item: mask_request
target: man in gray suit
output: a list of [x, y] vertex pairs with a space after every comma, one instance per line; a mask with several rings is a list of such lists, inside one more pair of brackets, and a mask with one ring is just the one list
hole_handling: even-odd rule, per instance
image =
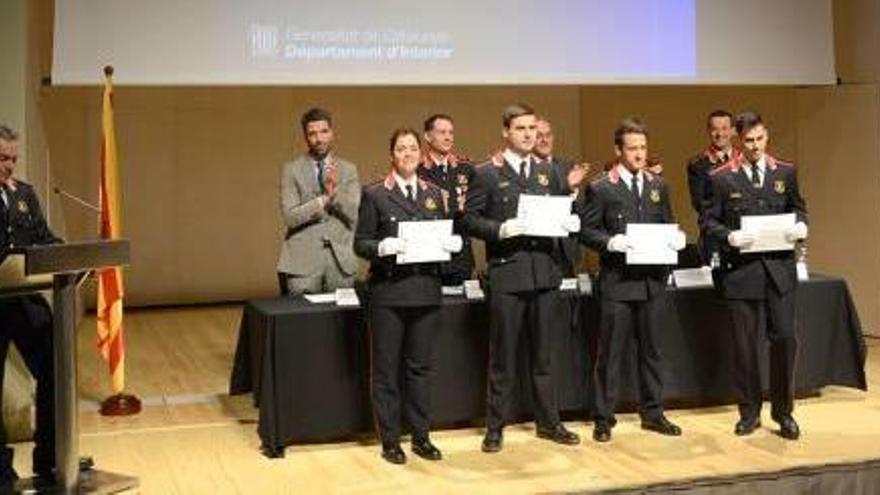
[[331, 115], [325, 110], [313, 107], [301, 116], [301, 125], [309, 152], [283, 164], [281, 174], [281, 213], [286, 229], [277, 266], [282, 294], [297, 296], [306, 293], [333, 292], [336, 288], [353, 286], [357, 263], [353, 250], [353, 235], [357, 219], [361, 189], [355, 165], [332, 154], [334, 137]]

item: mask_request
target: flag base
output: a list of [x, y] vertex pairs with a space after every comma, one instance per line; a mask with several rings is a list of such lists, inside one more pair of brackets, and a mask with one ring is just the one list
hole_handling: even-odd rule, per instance
[[101, 403], [100, 414], [106, 416], [125, 416], [134, 415], [140, 413], [142, 408], [141, 401], [134, 395], [119, 393], [107, 398]]

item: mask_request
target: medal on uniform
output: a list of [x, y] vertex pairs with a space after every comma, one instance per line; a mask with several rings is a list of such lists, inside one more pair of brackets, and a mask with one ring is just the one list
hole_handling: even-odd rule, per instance
[[538, 174], [537, 178], [538, 184], [544, 187], [545, 187], [549, 185], [549, 180], [546, 174]]
[[463, 174], [459, 174], [458, 177], [458, 183], [461, 185], [466, 185], [468, 182], [468, 178], [467, 176]]
[[742, 196], [742, 194], [738, 192], [731, 192], [730, 196], [728, 197], [731, 199], [740, 199]]
[[649, 196], [650, 200], [654, 203], [659, 203], [661, 198], [659, 190], [655, 189], [652, 189]]
[[501, 181], [503, 182], [499, 182], [499, 188], [502, 189], [508, 187], [510, 183], [509, 181]]
[[20, 199], [17, 203], [17, 208], [19, 212], [23, 214], [27, 214], [29, 211], [29, 209], [25, 201], [21, 200]]
[[774, 181], [774, 190], [779, 194], [784, 194], [786, 190], [785, 182], [782, 180], [778, 180]]
[[429, 210], [435, 210], [437, 209], [437, 205], [433, 198], [429, 197], [428, 197], [425, 202], [425, 207]]

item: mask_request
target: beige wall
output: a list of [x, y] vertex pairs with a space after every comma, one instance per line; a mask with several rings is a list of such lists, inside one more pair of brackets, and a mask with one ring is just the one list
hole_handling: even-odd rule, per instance
[[[278, 176], [281, 162], [304, 148], [296, 119], [310, 105], [323, 105], [334, 112], [339, 154], [357, 162], [364, 182], [379, 178], [388, 168], [387, 138], [397, 126], [419, 126], [428, 113], [440, 111], [455, 115], [461, 152], [482, 159], [500, 140], [500, 110], [506, 103], [526, 99], [559, 124], [563, 152], [580, 148], [577, 88], [421, 88], [309, 89], [231, 88], [146, 89], [118, 88], [115, 96], [119, 153], [123, 172], [124, 232], [132, 241], [132, 266], [127, 270], [129, 299], [132, 304], [160, 304], [232, 300], [273, 294], [276, 289], [274, 267], [279, 245]], [[97, 88], [53, 89], [44, 95], [48, 135], [53, 149], [52, 172], [58, 185], [95, 203], [100, 93]], [[63, 222], [69, 238], [94, 238], [94, 214], [70, 202], [63, 204]]]
[[[867, 330], [880, 331], [880, 266], [874, 253], [880, 225], [877, 219], [880, 93], [880, 0], [838, 0], [834, 2], [837, 64], [844, 87], [828, 88], [760, 87], [625, 87], [289, 88], [118, 88], [116, 102], [123, 178], [125, 229], [133, 243], [133, 262], [127, 273], [131, 304], [199, 302], [270, 295], [275, 291], [274, 267], [278, 241], [277, 183], [279, 162], [303, 149], [295, 118], [311, 104], [329, 107], [336, 115], [340, 154], [359, 162], [364, 181], [378, 177], [387, 164], [386, 139], [391, 129], [400, 125], [418, 126], [425, 115], [438, 110], [456, 115], [459, 148], [473, 158], [481, 158], [499, 142], [499, 112], [506, 103], [519, 100], [529, 101], [554, 121], [562, 155], [599, 162], [612, 156], [611, 130], [623, 115], [640, 115], [651, 128], [651, 155], [662, 160], [674, 189], [673, 202], [680, 221], [692, 239], [696, 235], [695, 219], [688, 203], [683, 166], [685, 159], [705, 146], [704, 115], [714, 108], [761, 110], [770, 125], [773, 152], [798, 163], [811, 215], [810, 261], [812, 268], [847, 276]], [[40, 108], [52, 154], [52, 181], [95, 202], [100, 92], [98, 88], [49, 88], [38, 92], [36, 73], [49, 73], [52, 0], [33, 0], [29, 54], [33, 57], [27, 108]], [[67, 202], [60, 209], [54, 200], [55, 224], [71, 238], [94, 236], [94, 215]], [[850, 173], [860, 178], [853, 184], [837, 187]], [[872, 248], [853, 250], [852, 243], [867, 241]]]

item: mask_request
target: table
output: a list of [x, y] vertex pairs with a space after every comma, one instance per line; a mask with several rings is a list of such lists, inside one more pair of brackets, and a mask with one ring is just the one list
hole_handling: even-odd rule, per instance
[[[253, 392], [255, 406], [259, 408], [258, 431], [265, 453], [271, 457], [283, 455], [284, 447], [294, 443], [331, 441], [374, 430], [369, 397], [369, 351], [364, 309], [310, 304], [302, 299], [278, 298], [248, 301], [243, 312], [230, 385], [231, 395]], [[668, 310], [659, 344], [664, 357], [664, 394], [668, 407], [732, 404], [734, 395], [730, 349], [732, 322], [725, 303], [712, 288], [670, 289]], [[864, 369], [866, 350], [857, 314], [844, 279], [814, 274], [798, 288], [798, 336], [800, 344], [795, 386], [798, 393], [813, 392], [829, 384], [867, 389]], [[447, 296], [443, 302], [441, 324], [435, 339], [432, 387], [432, 421], [437, 426], [458, 425], [484, 419], [488, 347], [488, 311], [485, 303]], [[598, 324], [598, 302], [592, 297], [560, 292], [559, 316], [554, 332], [554, 363], [560, 409], [568, 419], [589, 418], [592, 365]], [[527, 352], [519, 353], [520, 379], [511, 413], [528, 420], [531, 403]], [[626, 375], [621, 392], [621, 402], [633, 404], [637, 398], [633, 345], [623, 365]], [[763, 374], [766, 388], [767, 374], [765, 357]]]

